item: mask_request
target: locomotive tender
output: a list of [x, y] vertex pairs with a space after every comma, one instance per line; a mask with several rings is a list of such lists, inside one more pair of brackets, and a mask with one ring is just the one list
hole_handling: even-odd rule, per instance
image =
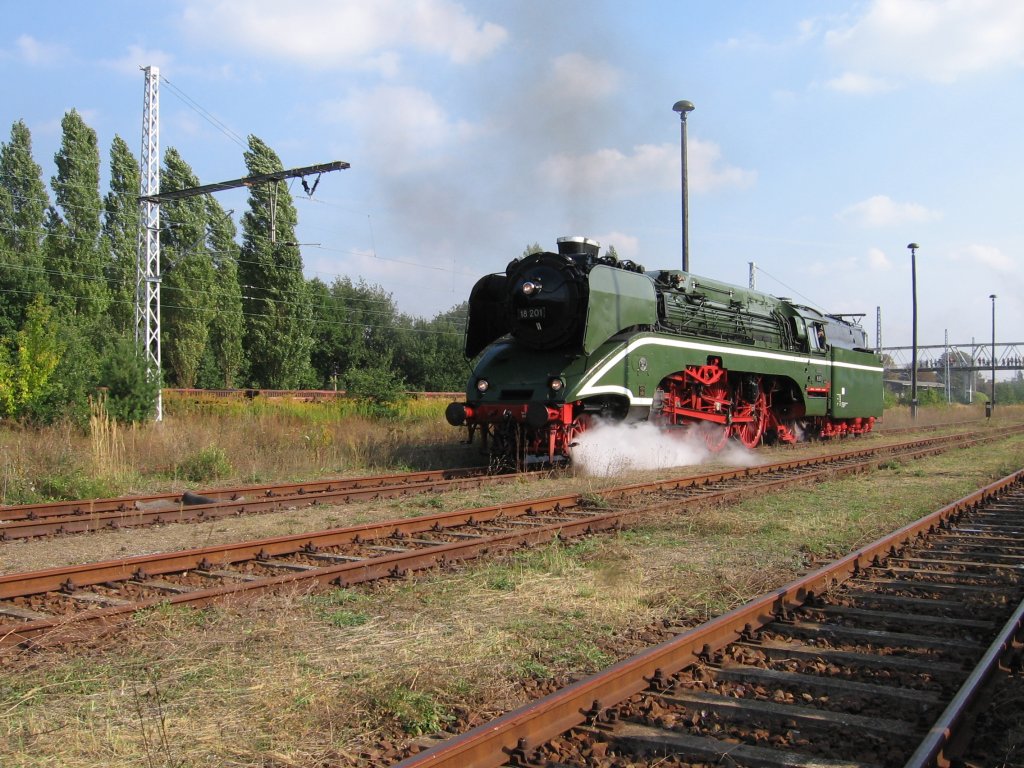
[[568, 459], [575, 439], [597, 417], [607, 420], [650, 421], [668, 428], [700, 424], [709, 449], [718, 450], [732, 437], [751, 448], [763, 442], [794, 442], [806, 436], [829, 437], [869, 432], [882, 410], [882, 361], [868, 346], [866, 332], [857, 324], [780, 298], [676, 270], [647, 271], [632, 262], [601, 255], [599, 243], [584, 237], [558, 238], [558, 253], [541, 252], [511, 261], [503, 274], [483, 276], [471, 291], [465, 353], [471, 359], [482, 353], [467, 385], [466, 402], [449, 404], [445, 417], [452, 426], [468, 426], [470, 442], [479, 428], [485, 451], [514, 462]]

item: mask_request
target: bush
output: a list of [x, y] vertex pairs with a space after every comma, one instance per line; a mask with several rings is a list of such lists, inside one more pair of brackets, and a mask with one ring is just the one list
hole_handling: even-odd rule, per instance
[[104, 480], [85, 473], [82, 469], [72, 468], [61, 472], [41, 477], [35, 482], [35, 488], [39, 496], [44, 499], [68, 499], [66, 500], [109, 497], [113, 495], [113, 488]]
[[177, 466], [177, 474], [184, 479], [194, 482], [207, 482], [229, 476], [234, 471], [224, 450], [214, 445], [203, 449], [197, 453], [188, 457]]
[[382, 366], [368, 367], [360, 367], [352, 366], [344, 376], [346, 393], [349, 397], [369, 406], [367, 415], [386, 417], [393, 417], [398, 415], [404, 402], [408, 396], [406, 392], [407, 386], [404, 378], [389, 367]]

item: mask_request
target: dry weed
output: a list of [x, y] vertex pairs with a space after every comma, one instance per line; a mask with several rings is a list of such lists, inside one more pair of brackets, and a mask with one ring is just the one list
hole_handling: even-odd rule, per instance
[[[283, 594], [199, 610], [158, 608], [136, 617], [137, 630], [66, 655], [47, 653], [6, 658], [0, 682], [0, 765], [86, 768], [303, 765], [360, 766], [364, 749], [385, 738], [399, 743], [429, 729], [466, 727], [468, 714], [488, 718], [526, 701], [524, 680], [564, 680], [591, 672], [638, 648], [646, 627], [663, 618], [694, 623], [791, 579], [815, 558], [849, 550], [914, 515], [963, 494], [964, 489], [1022, 464], [1024, 440], [1017, 439], [855, 477], [748, 502], [658, 517], [619, 534], [559, 544], [424, 577], [350, 590]], [[267, 535], [286, 526], [317, 527], [333, 514], [339, 526], [363, 517], [389, 517], [573, 488], [594, 493], [605, 481], [590, 478], [535, 478], [478, 493], [405, 500], [339, 510], [298, 511], [189, 528], [207, 537], [240, 538], [239, 532], [259, 529]], [[158, 547], [173, 540], [176, 526], [145, 532], [94, 536], [108, 547]], [[274, 445], [311, 456], [298, 425], [290, 436], [258, 419], [273, 434], [251, 439], [261, 452]], [[239, 462], [229, 435], [218, 435], [197, 424], [192, 450], [210, 440]], [[34, 461], [27, 442], [3, 447], [12, 464]], [[139, 442], [162, 440], [182, 427], [172, 423], [163, 431], [139, 436]], [[339, 435], [311, 460], [324, 462], [341, 440]], [[51, 550], [71, 548], [71, 539], [48, 543]], [[166, 458], [178, 457], [168, 438]]]

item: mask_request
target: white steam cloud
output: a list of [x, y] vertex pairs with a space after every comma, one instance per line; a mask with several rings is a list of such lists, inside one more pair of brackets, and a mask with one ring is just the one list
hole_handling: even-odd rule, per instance
[[572, 450], [572, 462], [577, 469], [588, 475], [606, 477], [630, 471], [660, 469], [697, 465], [712, 461], [733, 466], [751, 466], [758, 463], [754, 453], [735, 441], [730, 441], [723, 450], [712, 452], [705, 438], [706, 430], [699, 427], [665, 430], [649, 422], [613, 423], [597, 421], [588, 429], [579, 435]]

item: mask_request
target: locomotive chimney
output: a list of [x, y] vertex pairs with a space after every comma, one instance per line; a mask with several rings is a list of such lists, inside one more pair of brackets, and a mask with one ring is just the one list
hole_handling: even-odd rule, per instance
[[574, 236], [572, 237], [561, 237], [557, 239], [558, 254], [568, 257], [583, 257], [596, 258], [599, 252], [600, 246], [598, 242], [582, 236]]

